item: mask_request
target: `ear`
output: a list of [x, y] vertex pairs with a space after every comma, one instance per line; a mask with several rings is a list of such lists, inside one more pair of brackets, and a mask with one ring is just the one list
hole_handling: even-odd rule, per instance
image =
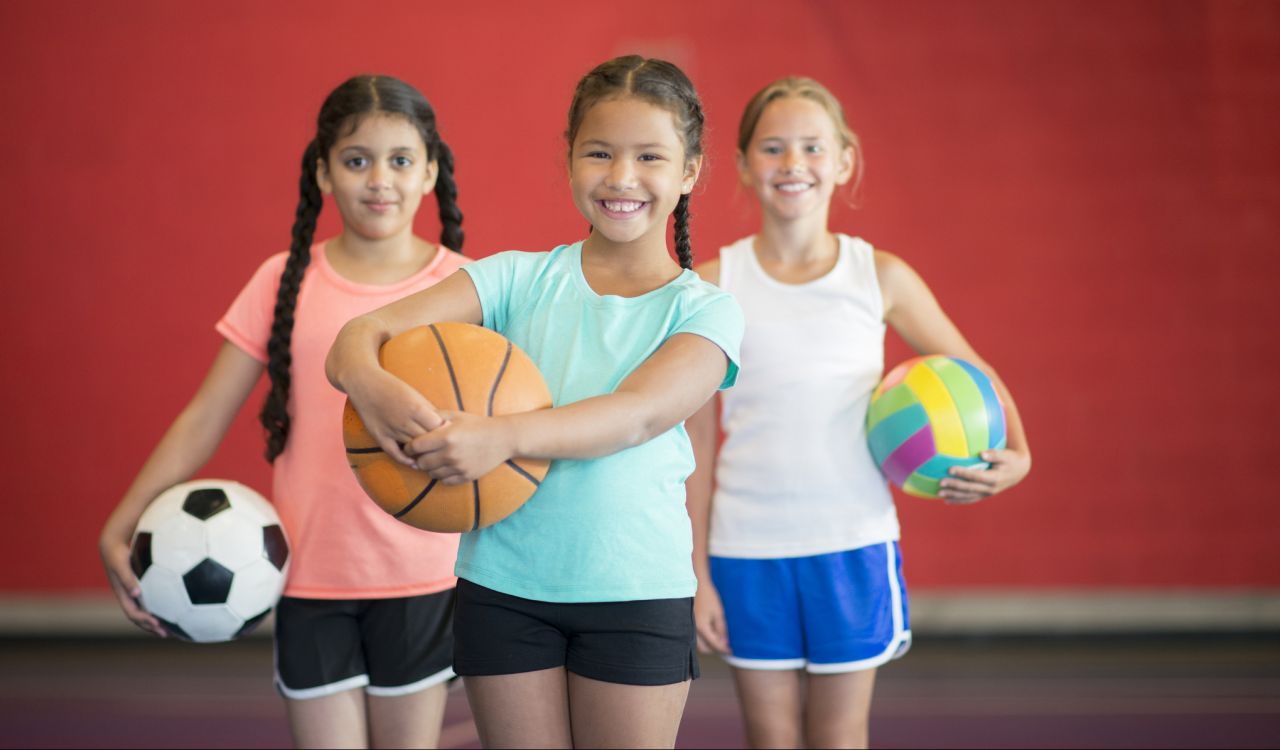
[[326, 161], [323, 159], [317, 159], [316, 164], [316, 181], [318, 186], [322, 193], [328, 195], [332, 194], [333, 187]]
[[751, 188], [751, 181], [748, 169], [747, 157], [743, 151], [737, 150], [735, 153], [735, 162], [738, 170], [739, 180], [744, 187]]
[[686, 160], [681, 192], [686, 195], [691, 193], [698, 179], [703, 163], [703, 156], [699, 155]]
[[857, 155], [853, 146], [846, 146], [841, 152], [839, 159], [839, 169], [835, 180], [836, 184], [842, 186], [848, 183], [854, 174], [854, 169], [856, 165]]
[[427, 162], [423, 186], [423, 195], [425, 196], [429, 194], [433, 191], [437, 181], [439, 173], [439, 168], [438, 161], [433, 160]]

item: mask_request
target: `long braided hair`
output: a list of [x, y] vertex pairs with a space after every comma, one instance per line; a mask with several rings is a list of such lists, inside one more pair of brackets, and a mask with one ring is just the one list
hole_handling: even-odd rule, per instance
[[421, 93], [406, 83], [393, 77], [362, 75], [347, 80], [329, 94], [318, 113], [315, 138], [304, 149], [299, 183], [300, 199], [296, 210], [289, 256], [281, 276], [268, 348], [269, 391], [260, 414], [266, 437], [265, 459], [271, 463], [283, 451], [288, 437], [291, 421], [287, 408], [291, 383], [291, 341], [298, 292], [306, 269], [311, 261], [311, 247], [318, 217], [323, 206], [323, 197], [317, 183], [317, 162], [328, 159], [330, 150], [336, 141], [357, 129], [365, 116], [378, 113], [403, 117], [417, 129], [425, 145], [428, 159], [437, 162], [438, 173], [435, 188], [441, 226], [440, 244], [460, 253], [464, 241], [463, 216], [458, 207], [453, 153], [438, 134], [434, 109]]
[[[570, 150], [585, 114], [593, 106], [603, 100], [621, 95], [634, 96], [672, 112], [688, 160], [703, 154], [702, 138], [704, 126], [704, 116], [700, 99], [690, 80], [676, 65], [663, 60], [630, 55], [612, 59], [597, 66], [578, 82], [568, 114], [568, 126], [564, 134]], [[677, 258], [682, 268], [693, 268], [693, 256], [689, 232], [689, 194], [681, 194], [674, 211], [674, 236]]]

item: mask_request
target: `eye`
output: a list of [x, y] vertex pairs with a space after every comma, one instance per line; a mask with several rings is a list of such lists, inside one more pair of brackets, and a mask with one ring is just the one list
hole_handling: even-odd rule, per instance
[[822, 146], [818, 144], [811, 144], [805, 147], [806, 153], [812, 154], [816, 154], [823, 153], [824, 150]]
[[643, 153], [637, 158], [641, 161], [650, 162], [659, 161], [663, 160], [663, 157], [657, 154], [649, 153]]
[[349, 158], [344, 161], [344, 165], [351, 169], [356, 170], [362, 169], [368, 165], [368, 158], [361, 156], [355, 156]]
[[414, 161], [408, 156], [399, 155], [392, 158], [392, 164], [397, 167], [402, 168], [412, 167]]
[[590, 151], [583, 154], [583, 158], [594, 159], [607, 159], [611, 156], [606, 152], [597, 150], [595, 151]]
[[761, 147], [762, 152], [769, 155], [780, 155], [783, 151], [782, 146], [770, 144]]

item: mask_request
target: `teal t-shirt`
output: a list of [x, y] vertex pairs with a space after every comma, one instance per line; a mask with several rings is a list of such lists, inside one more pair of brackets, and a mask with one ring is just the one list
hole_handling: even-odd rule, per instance
[[[685, 506], [685, 481], [695, 463], [683, 423], [641, 445], [592, 460], [554, 460], [539, 489], [522, 508], [495, 525], [462, 535], [456, 570], [457, 575], [479, 585], [522, 598], [553, 602], [596, 602], [691, 597], [697, 586], [691, 563], [692, 533]], [[581, 273], [581, 242], [540, 253], [504, 252], [464, 266], [479, 293], [485, 326], [502, 334], [526, 352], [544, 375], [556, 407], [611, 392], [673, 334], [690, 333], [705, 337], [724, 351], [731, 362], [721, 388], [729, 388], [736, 379], [745, 319], [735, 299], [687, 270], [664, 286], [634, 298], [595, 294]]]

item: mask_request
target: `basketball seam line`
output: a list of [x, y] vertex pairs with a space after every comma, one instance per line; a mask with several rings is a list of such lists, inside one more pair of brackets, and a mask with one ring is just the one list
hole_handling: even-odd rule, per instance
[[474, 520], [472, 530], [473, 531], [479, 528], [480, 522], [480, 493], [478, 480], [473, 480], [474, 506]]
[[493, 403], [496, 396], [496, 392], [510, 360], [512, 349], [512, 344], [508, 340], [506, 351], [502, 363], [493, 383], [489, 397], [487, 407], [487, 416], [493, 416]]
[[383, 448], [375, 446], [376, 447], [364, 448], [347, 448], [346, 451], [349, 454], [367, 454], [383, 452]]
[[400, 518], [408, 513], [421, 502], [437, 483], [437, 480], [433, 478], [417, 497], [416, 497], [404, 508], [394, 515], [395, 518]]
[[519, 474], [527, 479], [537, 487], [540, 487], [540, 481], [509, 458], [505, 463]]
[[448, 370], [457, 403], [457, 407], [459, 411], [465, 411], [465, 407], [463, 403], [459, 387], [447, 348], [435, 324], [429, 326], [439, 345], [444, 358], [445, 363]]

